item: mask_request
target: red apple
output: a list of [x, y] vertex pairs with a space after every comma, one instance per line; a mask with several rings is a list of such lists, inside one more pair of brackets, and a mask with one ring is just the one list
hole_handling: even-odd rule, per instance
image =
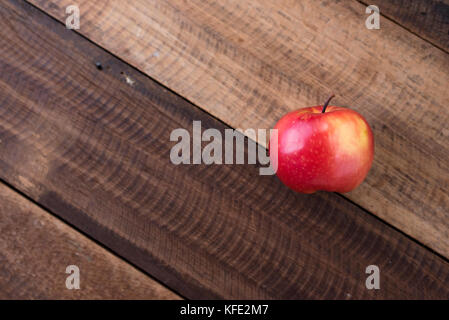
[[[342, 192], [349, 192], [358, 186], [365, 178], [372, 164], [374, 153], [374, 141], [372, 131], [365, 118], [355, 111], [347, 108], [327, 105], [333, 96], [322, 106], [304, 108], [288, 113], [279, 120], [275, 127], [278, 131], [277, 157], [273, 155], [276, 150], [270, 150], [270, 159], [273, 167], [278, 169], [276, 173], [280, 180], [293, 190], [304, 193], [312, 193], [319, 190]], [[277, 145], [270, 141], [270, 146]]]

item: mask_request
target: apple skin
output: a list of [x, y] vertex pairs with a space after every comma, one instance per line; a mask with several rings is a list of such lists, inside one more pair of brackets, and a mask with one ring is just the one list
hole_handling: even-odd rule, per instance
[[[316, 106], [301, 109], [288, 113], [279, 120], [274, 128], [278, 130], [278, 159], [272, 155], [274, 150], [270, 150], [270, 159], [272, 164], [277, 165], [277, 175], [282, 182], [290, 188], [300, 193], [312, 193], [318, 190], [332, 191], [344, 193], [352, 190], [362, 183], [371, 167], [374, 155], [374, 140], [372, 131], [366, 120], [357, 112], [347, 108], [328, 105], [322, 114], [323, 106]], [[269, 148], [275, 144], [270, 140]]]

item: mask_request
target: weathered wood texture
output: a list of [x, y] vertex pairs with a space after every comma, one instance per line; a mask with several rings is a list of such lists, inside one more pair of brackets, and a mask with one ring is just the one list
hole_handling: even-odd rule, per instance
[[[50, 214], [2, 184], [0, 184], [0, 299], [180, 299], [177, 295], [87, 238]], [[69, 290], [66, 286], [66, 278], [70, 275], [65, 273], [68, 265], [77, 265], [80, 270], [80, 290]]]
[[[449, 298], [449, 264], [336, 194], [328, 193], [301, 195], [288, 190], [274, 176], [260, 176], [255, 165], [173, 165], [170, 161], [170, 134], [176, 127], [191, 130], [192, 120], [201, 120], [203, 129], [216, 128], [223, 132], [224, 125], [89, 42], [24, 2], [3, 1], [0, 6], [0, 97], [0, 176], [52, 211], [189, 298]], [[365, 268], [373, 263], [381, 269], [381, 290], [367, 290]], [[103, 70], [96, 70], [96, 61], [102, 62]]]
[[[378, 6], [381, 14], [393, 20], [404, 27], [446, 51], [449, 52], [449, 0], [376, 0], [373, 4]], [[369, 1], [361, 0], [367, 5], [372, 4]]]
[[[365, 7], [357, 1], [263, 1], [143, 0], [130, 1], [112, 0], [101, 3], [89, 0], [80, 0], [81, 20], [81, 33], [235, 128], [270, 128], [285, 112], [301, 107], [321, 104], [331, 91], [337, 93], [335, 104], [352, 107], [362, 113], [373, 127], [376, 151], [373, 167], [366, 180], [360, 187], [346, 195], [353, 201], [449, 258], [449, 127], [449, 89], [449, 55], [387, 19], [383, 19], [380, 31], [365, 29]], [[30, 0], [61, 21], [65, 21], [65, 8], [72, 0], [54, 1]]]

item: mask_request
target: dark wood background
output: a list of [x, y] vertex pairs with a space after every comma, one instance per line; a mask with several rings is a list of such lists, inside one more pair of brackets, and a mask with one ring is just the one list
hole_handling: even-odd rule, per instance
[[[377, 1], [382, 15], [380, 31], [365, 29], [365, 4], [357, 1], [121, 1], [78, 1], [81, 12], [81, 28], [75, 31], [65, 28], [66, 10], [71, 1], [5, 1], [0, 4], [0, 246], [0, 298], [217, 298], [322, 299], [449, 298], [449, 206], [448, 89], [448, 1], [413, 2], [410, 6], [401, 1]], [[170, 161], [170, 132], [178, 127], [191, 131], [193, 120], [201, 120], [203, 128], [270, 128], [284, 112], [304, 106], [320, 104], [329, 92], [337, 92], [336, 104], [349, 106], [364, 114], [373, 128], [376, 142], [375, 162], [366, 182], [349, 194], [324, 193], [301, 195], [288, 190], [275, 176], [259, 176], [257, 165], [173, 165]], [[65, 289], [65, 266], [78, 263], [82, 276], [82, 290]], [[365, 268], [373, 263], [381, 269], [381, 290], [367, 290]]]

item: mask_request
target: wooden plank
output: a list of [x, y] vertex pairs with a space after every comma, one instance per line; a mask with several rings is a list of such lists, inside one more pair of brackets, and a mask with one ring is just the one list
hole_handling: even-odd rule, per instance
[[[0, 183], [0, 299], [179, 299], [180, 297], [78, 232], [17, 193]], [[80, 290], [67, 290], [66, 281], [68, 275], [65, 268], [70, 265], [78, 266], [80, 273]]]
[[[380, 30], [366, 30], [365, 25], [365, 6], [355, 1], [232, 1], [183, 1], [179, 0], [151, 1], [129, 1], [111, 0], [103, 5], [91, 0], [80, 0], [81, 20], [81, 33], [209, 112], [234, 128], [270, 128], [285, 113], [300, 107], [322, 104], [331, 92], [337, 93], [335, 104], [352, 107], [364, 115], [373, 128], [376, 144], [376, 152], [373, 167], [365, 182], [346, 197], [443, 255], [449, 258], [449, 146], [448, 111], [449, 55], [384, 18]], [[73, 2], [69, 0], [55, 1], [30, 0], [61, 21], [65, 21], [65, 7]]]
[[[419, 36], [429, 41], [449, 53], [449, 0], [428, 0], [424, 1], [416, 0], [379, 0], [374, 3], [379, 7], [381, 14], [393, 20]], [[362, 1], [367, 5], [372, 4], [365, 1]]]
[[[0, 62], [0, 176], [49, 209], [188, 298], [367, 298], [449, 298], [449, 263], [360, 209], [338, 195], [331, 193], [300, 195], [288, 190], [274, 176], [260, 176], [256, 165], [173, 165], [170, 161], [170, 133], [177, 128], [186, 128], [192, 135], [192, 120], [201, 120], [203, 129], [216, 128], [222, 133], [226, 128], [223, 124], [45, 15], [23, 2], [4, 1], [1, 5], [0, 38], [1, 57]], [[365, 269], [374, 263], [381, 269], [381, 290], [367, 290]], [[102, 71], [95, 67], [95, 62], [102, 62]]]

